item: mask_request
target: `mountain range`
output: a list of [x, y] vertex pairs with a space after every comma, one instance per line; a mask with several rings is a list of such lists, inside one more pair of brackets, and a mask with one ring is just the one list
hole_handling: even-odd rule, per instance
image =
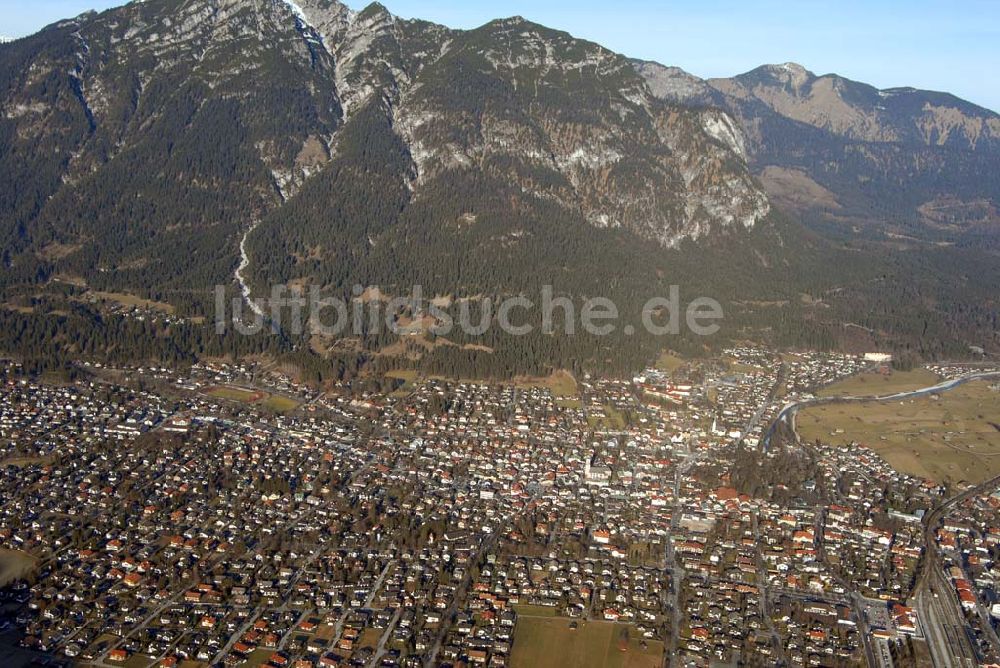
[[875, 235], [915, 228], [926, 235], [960, 237], [988, 232], [1000, 221], [996, 207], [1000, 184], [997, 176], [1000, 151], [1000, 115], [947, 94], [906, 88], [880, 89], [835, 75], [817, 76], [796, 63], [768, 65], [729, 79], [700, 80], [679, 69], [638, 61], [634, 64], [659, 99], [687, 106], [709, 106], [724, 109], [737, 120], [745, 136], [751, 166], [773, 200], [798, 213], [813, 212], [826, 224], [844, 226], [862, 223], [871, 224]]
[[[384, 294], [399, 294], [415, 282], [446, 301], [530, 292], [547, 283], [569, 297], [612, 296], [624, 310], [674, 284], [719, 298], [728, 309], [723, 340], [765, 339], [788, 345], [887, 347], [928, 357], [997, 346], [996, 295], [1000, 189], [1000, 116], [946, 94], [906, 89], [881, 90], [833, 75], [816, 76], [796, 64], [768, 65], [730, 79], [701, 80], [676, 68], [639, 61], [514, 16], [465, 31], [394, 16], [377, 2], [357, 12], [333, 0], [148, 0], [60, 22], [0, 48], [0, 225], [3, 299], [22, 332], [0, 340], [2, 347], [21, 351], [28, 330], [62, 331], [71, 317], [77, 331], [108, 327], [108, 316], [82, 307], [82, 294], [112, 292], [168, 302], [193, 330], [212, 310], [214, 284], [263, 298], [273, 283], [312, 285], [345, 296], [354, 284], [379, 285]], [[282, 341], [277, 348], [329, 359], [348, 353], [375, 365], [422, 363], [448, 371], [537, 372], [556, 366], [609, 366], [620, 371], [640, 365], [663, 341], [534, 336], [514, 342], [492, 331], [479, 340], [399, 341], [381, 330], [352, 341]], [[155, 333], [153, 340], [172, 339], [174, 354], [220, 352], [208, 333]], [[55, 332], [59, 347], [73, 354], [102, 347], [100, 333], [81, 341]]]

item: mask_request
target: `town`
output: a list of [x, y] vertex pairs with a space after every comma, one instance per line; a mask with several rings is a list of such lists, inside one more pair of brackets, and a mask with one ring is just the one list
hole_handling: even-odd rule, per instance
[[[804, 352], [789, 355], [745, 346], [702, 360], [665, 359], [630, 380], [582, 377], [494, 384], [400, 375], [388, 393], [344, 383], [318, 390], [262, 364], [201, 363], [187, 369], [109, 368], [80, 362], [76, 379], [30, 378], [11, 360], [0, 371], [0, 658], [5, 662], [115, 666], [491, 666], [606, 665], [605, 652], [630, 666], [782, 665], [805, 666], [981, 665], [1000, 660], [996, 554], [1000, 549], [1000, 481], [936, 481], [900, 472], [867, 443], [839, 445], [801, 440], [778, 419], [785, 406], [813, 399], [819, 389], [838, 380], [887, 369], [886, 357]], [[995, 372], [995, 368], [937, 365], [926, 370], [942, 380]]]

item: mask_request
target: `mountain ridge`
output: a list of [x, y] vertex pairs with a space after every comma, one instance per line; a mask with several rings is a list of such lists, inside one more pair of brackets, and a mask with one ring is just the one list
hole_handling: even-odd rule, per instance
[[[940, 241], [942, 233], [951, 241], [987, 232], [1000, 221], [994, 212], [1000, 199], [1000, 182], [993, 176], [1000, 167], [1000, 115], [946, 93], [908, 88], [880, 89], [833, 74], [818, 76], [796, 63], [764, 65], [734, 77], [702, 80], [679, 69], [644, 61], [632, 62], [660, 98], [686, 107], [719, 107], [738, 120], [748, 142], [750, 167], [771, 197], [816, 225], [839, 227], [843, 235], [855, 224], [866, 226], [868, 235], [913, 233]], [[809, 201], [808, 193], [825, 192], [820, 202]]]
[[[890, 100], [897, 97], [915, 96], [928, 103], [935, 101], [942, 107], [947, 104], [964, 115], [974, 115], [983, 121], [981, 131], [986, 133], [990, 141], [1000, 139], [1000, 114], [990, 109], [963, 99], [949, 92], [923, 89], [910, 86], [900, 86], [881, 89], [866, 83], [856, 81], [835, 73], [817, 75], [802, 65], [794, 62], [760, 65], [746, 72], [729, 77], [699, 78], [676, 66], [663, 65], [655, 61], [633, 59], [638, 71], [647, 73], [647, 79], [654, 85], [664, 86], [668, 82], [686, 87], [686, 94], [680, 89], [672, 94], [672, 100], [684, 103], [700, 102], [710, 99], [717, 104], [723, 100], [725, 95], [737, 93], [749, 97], [754, 96], [753, 85], [765, 82], [768, 78], [796, 91], [805, 86], [811, 87], [820, 82], [829, 82], [832, 87], [845, 86], [857, 88], [854, 92], [865, 91], [882, 100]], [[978, 135], [968, 138], [973, 149]], [[923, 139], [930, 144], [933, 137], [924, 134]], [[881, 139], [887, 141], [899, 140], [899, 136]], [[871, 137], [853, 136], [858, 139], [872, 139]], [[942, 134], [941, 141], [946, 142], [947, 137]]]
[[[983, 298], [963, 277], [949, 277], [949, 263], [959, 257], [993, 286], [994, 138], [988, 121], [973, 143], [963, 116], [924, 134], [908, 114], [920, 101], [908, 92], [885, 128], [863, 114], [873, 94], [860, 83], [816, 77], [799, 65], [753, 70], [741, 79], [703, 81], [677, 69], [634, 61], [592, 42], [512, 16], [466, 31], [394, 16], [378, 2], [356, 11], [334, 0], [150, 0], [57, 23], [0, 49], [0, 236], [4, 241], [2, 294], [18, 303], [41, 290], [95, 290], [134, 294], [171, 303], [185, 316], [210, 316], [213, 284], [262, 300], [276, 283], [346, 294], [353, 285], [381, 285], [387, 294], [401, 294], [413, 283], [450, 297], [524, 293], [545, 284], [578, 298], [608, 292], [626, 305], [679, 282], [732, 304], [728, 336], [832, 343], [841, 339], [833, 312], [879, 303], [868, 326], [878, 342], [910, 340], [915, 318], [976, 320], [968, 326], [982, 344], [982, 310], [953, 312]], [[656, 341], [566, 343], [536, 337], [528, 341], [463, 341], [504, 370], [585, 359], [633, 366]], [[925, 307], [906, 315], [871, 288], [890, 275], [931, 296]], [[376, 358], [395, 341], [384, 332], [369, 332], [356, 345]], [[290, 343], [329, 355], [330, 342]], [[802, 295], [837, 295], [833, 305]], [[878, 258], [880, 250], [917, 254]], [[921, 262], [927, 276], [911, 280]], [[745, 306], [764, 303], [781, 312]]]
[[[418, 99], [429, 82], [414, 82], [426, 65], [440, 64], [457, 38], [468, 54], [484, 46], [477, 63], [464, 62], [459, 65], [478, 67], [486, 78], [506, 80], [516, 90], [519, 67], [526, 77], [547, 76], [553, 69], [544, 63], [546, 48], [570, 50], [579, 59], [574, 66], [599, 68], [605, 61], [608, 75], [629, 78], [625, 59], [594, 44], [573, 39], [569, 35], [520, 20], [498, 20], [471, 31], [457, 31], [415, 20], [399, 20], [376, 2], [356, 13], [340, 3], [321, 0], [304, 0], [299, 3], [214, 0], [194, 3], [144, 2], [56, 24], [45, 31], [64, 30], [78, 46], [73, 70], [82, 90], [76, 96], [90, 125], [101, 120], [106, 108], [118, 104], [111, 82], [106, 81], [109, 61], [137, 71], [136, 95], [142, 96], [145, 81], [187, 57], [197, 62], [187, 78], [203, 81], [212, 89], [226, 84], [219, 77], [239, 78], [245, 71], [263, 65], [245, 57], [240, 63], [225, 62], [219, 54], [226, 48], [243, 49], [254, 37], [249, 19], [275, 32], [270, 45], [249, 45], [250, 55], [272, 54], [284, 61], [273, 65], [298, 69], [322, 97], [314, 97], [314, 103], [324, 103], [328, 117], [319, 133], [305, 136], [299, 150], [321, 161], [335, 132], [377, 93], [394, 114], [404, 108], [402, 101], [412, 90]], [[280, 150], [271, 144], [288, 143], [287, 138], [275, 137], [257, 141], [281, 199], [287, 199], [312, 172], [294, 161], [289, 165], [287, 148]], [[645, 233], [669, 245], [689, 234], [683, 229], [660, 233], [657, 228], [679, 215], [692, 221], [692, 235], [705, 227], [694, 219], [700, 200], [673, 209], [667, 218], [653, 209], [646, 210]], [[614, 202], [577, 191], [573, 196], [592, 223], [616, 225], [629, 224]], [[608, 91], [620, 96], [615, 104], [644, 112], [656, 103], [646, 98], [639, 79], [622, 83], [631, 89]], [[616, 161], [629, 160], [625, 151], [606, 147], [590, 152], [589, 158], [600, 163], [602, 153]], [[489, 42], [513, 37], [520, 52], [502, 54]], [[420, 124], [409, 118], [392, 118], [392, 127], [419, 132]], [[486, 146], [478, 145], [447, 149], [453, 159], [462, 160], [463, 151], [484, 151]], [[732, 218], [721, 206], [709, 203], [710, 216], [727, 222]], [[563, 159], [569, 159], [577, 151], [589, 152], [585, 143], [575, 139]], [[13, 117], [45, 103], [32, 102], [28, 94]], [[89, 58], [88, 38], [101, 45], [101, 58]], [[743, 223], [766, 214], [766, 204], [760, 200], [749, 207], [758, 211]], [[423, 173], [438, 168], [444, 155], [437, 151], [434, 165], [416, 165]], [[684, 190], [697, 175], [689, 173], [671, 189]], [[147, 55], [162, 60], [153, 71], [139, 59]], [[427, 159], [428, 152], [415, 135], [415, 156]], [[570, 180], [588, 177], [570, 164]], [[118, 46], [131, 41], [135, 51], [126, 55]], [[648, 138], [648, 142], [673, 141], [673, 135]], [[746, 179], [740, 186], [749, 196], [754, 187]], [[587, 64], [587, 50], [598, 60]], [[574, 191], [589, 184], [571, 183]], [[441, 42], [439, 53], [430, 47]]]

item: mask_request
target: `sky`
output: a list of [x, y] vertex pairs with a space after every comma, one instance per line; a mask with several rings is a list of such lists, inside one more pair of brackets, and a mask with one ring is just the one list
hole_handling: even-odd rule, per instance
[[[407, 18], [421, 18], [457, 28], [471, 28], [500, 17], [515, 15], [595, 41], [621, 54], [679, 66], [700, 77], [730, 77], [766, 63], [798, 62], [817, 74], [835, 73], [880, 87], [908, 86], [948, 92], [1000, 112], [1000, 1], [996, 0], [771, 0], [515, 0], [485, 2], [478, 0], [381, 0], [394, 14]], [[14, 37], [26, 35], [54, 21], [76, 15], [90, 8], [101, 9], [120, 4], [121, 0], [0, 0], [0, 35]], [[350, 0], [346, 3], [357, 10], [367, 3]]]

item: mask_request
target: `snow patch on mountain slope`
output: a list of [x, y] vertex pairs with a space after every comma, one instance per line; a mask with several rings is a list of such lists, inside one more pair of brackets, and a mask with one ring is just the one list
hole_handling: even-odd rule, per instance
[[298, 18], [302, 20], [302, 22], [308, 24], [308, 20], [304, 11], [300, 5], [293, 0], [283, 0], [286, 4]]

